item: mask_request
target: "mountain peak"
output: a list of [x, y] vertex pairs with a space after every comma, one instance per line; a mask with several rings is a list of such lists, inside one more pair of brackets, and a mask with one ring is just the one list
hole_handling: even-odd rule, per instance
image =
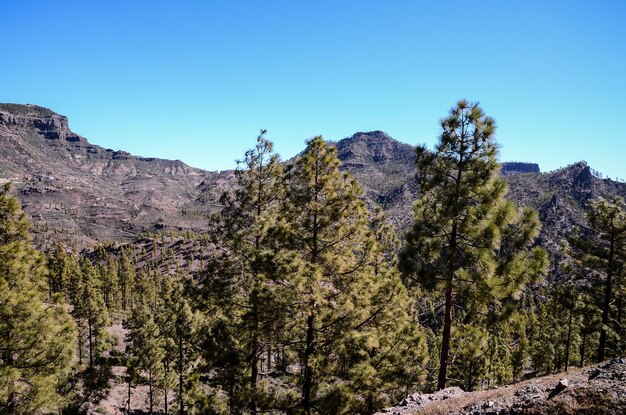
[[390, 139], [396, 141], [388, 135], [388, 134], [383, 131], [379, 130], [373, 130], [375, 131], [363, 132], [358, 132], [354, 133], [351, 137], [346, 138], [345, 140], [371, 139]]
[[42, 137], [49, 140], [59, 140], [73, 142], [87, 142], [84, 138], [75, 133], [70, 130], [67, 117], [59, 114], [47, 108], [30, 104], [15, 104], [5, 103], [0, 105], [0, 134], [10, 137], [19, 135], [20, 131], [25, 128], [34, 130]]
[[32, 104], [0, 103], [0, 111], [16, 115], [29, 117], [46, 118], [56, 116], [66, 118], [48, 108]]
[[367, 162], [380, 163], [390, 161], [397, 163], [406, 163], [412, 166], [414, 159], [414, 148], [410, 145], [397, 141], [384, 132], [379, 130], [367, 132], [358, 132], [349, 137], [337, 142], [338, 156], [343, 162], [362, 163], [369, 163]]

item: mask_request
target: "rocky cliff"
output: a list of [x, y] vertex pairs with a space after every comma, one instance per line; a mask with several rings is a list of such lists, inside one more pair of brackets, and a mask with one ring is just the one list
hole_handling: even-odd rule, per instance
[[34, 224], [35, 241], [40, 247], [56, 239], [86, 247], [103, 240], [130, 241], [143, 232], [163, 229], [178, 230], [201, 230], [206, 228], [206, 216], [215, 209], [215, 201], [210, 199], [198, 200], [202, 186], [219, 187], [222, 180], [229, 180], [229, 173], [218, 174], [191, 167], [180, 161], [138, 157], [123, 151], [116, 151], [91, 144], [70, 129], [67, 118], [45, 108], [29, 105], [1, 104], [0, 109], [0, 182], [12, 181], [17, 194]]
[[540, 169], [538, 164], [534, 163], [516, 162], [506, 162], [502, 164], [502, 168], [501, 170], [503, 175], [507, 175], [521, 173], [540, 173]]

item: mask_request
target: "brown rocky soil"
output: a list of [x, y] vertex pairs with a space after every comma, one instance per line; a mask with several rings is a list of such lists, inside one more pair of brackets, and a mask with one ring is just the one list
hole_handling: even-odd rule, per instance
[[598, 415], [602, 414], [611, 415], [626, 414], [626, 359], [615, 359], [608, 363], [570, 370], [566, 373], [555, 374], [537, 378], [491, 390], [471, 392], [464, 392], [458, 388], [450, 388], [431, 394], [414, 394], [407, 397], [399, 406], [387, 409], [377, 414], [406, 415], [519, 415], [523, 414], [542, 415], [555, 414], [570, 415], [581, 414]]

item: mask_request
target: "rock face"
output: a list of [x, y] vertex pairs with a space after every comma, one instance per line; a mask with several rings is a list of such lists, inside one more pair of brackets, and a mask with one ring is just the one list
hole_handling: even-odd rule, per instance
[[35, 243], [42, 247], [55, 240], [78, 244], [79, 249], [104, 240], [130, 241], [142, 232], [157, 230], [201, 230], [207, 227], [206, 216], [217, 208], [211, 194], [200, 197], [203, 187], [219, 188], [225, 180], [231, 182], [231, 173], [213, 173], [190, 167], [182, 162], [140, 157], [90, 144], [86, 139], [70, 130], [67, 118], [44, 108], [30, 105], [0, 104], [0, 182], [12, 181], [24, 208], [32, 217]]
[[506, 175], [522, 173], [540, 173], [540, 169], [538, 164], [534, 163], [514, 162], [506, 162], [502, 164], [502, 174], [506, 176]]
[[[567, 378], [562, 378], [563, 374], [550, 375], [495, 389], [483, 391], [448, 393], [449, 388], [431, 395], [410, 395], [399, 406], [386, 409], [382, 413], [398, 415], [412, 415], [416, 413], [434, 415], [513, 415], [590, 414], [621, 415], [626, 413], [626, 361], [622, 359], [614, 359], [609, 363], [598, 366], [572, 370], [567, 373]], [[440, 399], [427, 398], [440, 394]]]
[[32, 105], [0, 104], [0, 133], [8, 136], [15, 135], [19, 135], [20, 131], [27, 129], [34, 131], [44, 138], [52, 140], [65, 140], [71, 142], [77, 142], [81, 141], [86, 142], [84, 138], [75, 134], [69, 129], [67, 117], [55, 113], [45, 108]]
[[381, 206], [392, 220], [398, 229], [405, 229], [410, 222], [409, 213], [417, 191], [415, 160], [415, 147], [397, 141], [381, 131], [372, 132], [359, 132], [350, 137], [336, 143], [339, 158], [343, 164], [341, 168], [354, 176], [365, 190], [368, 198], [371, 202]]

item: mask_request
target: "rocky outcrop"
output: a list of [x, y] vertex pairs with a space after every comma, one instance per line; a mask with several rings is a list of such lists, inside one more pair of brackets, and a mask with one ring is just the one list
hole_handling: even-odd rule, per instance
[[517, 174], [522, 173], [540, 173], [540, 169], [538, 164], [534, 163], [518, 162], [503, 162], [501, 171], [503, 175]]
[[55, 113], [44, 108], [32, 105], [0, 104], [0, 133], [5, 133], [3, 135], [18, 136], [22, 130], [31, 129], [46, 139], [57, 140], [66, 140], [72, 142], [87, 141], [70, 130], [67, 117]]
[[588, 414], [621, 415], [626, 413], [626, 359], [614, 359], [610, 362], [602, 365], [572, 370], [565, 374], [557, 374], [533, 379], [516, 384], [504, 386], [497, 389], [472, 392], [464, 392], [450, 388], [431, 394], [413, 394], [404, 399], [399, 406], [386, 409], [379, 414], [408, 415], [419, 413], [434, 415], [515, 415]]

